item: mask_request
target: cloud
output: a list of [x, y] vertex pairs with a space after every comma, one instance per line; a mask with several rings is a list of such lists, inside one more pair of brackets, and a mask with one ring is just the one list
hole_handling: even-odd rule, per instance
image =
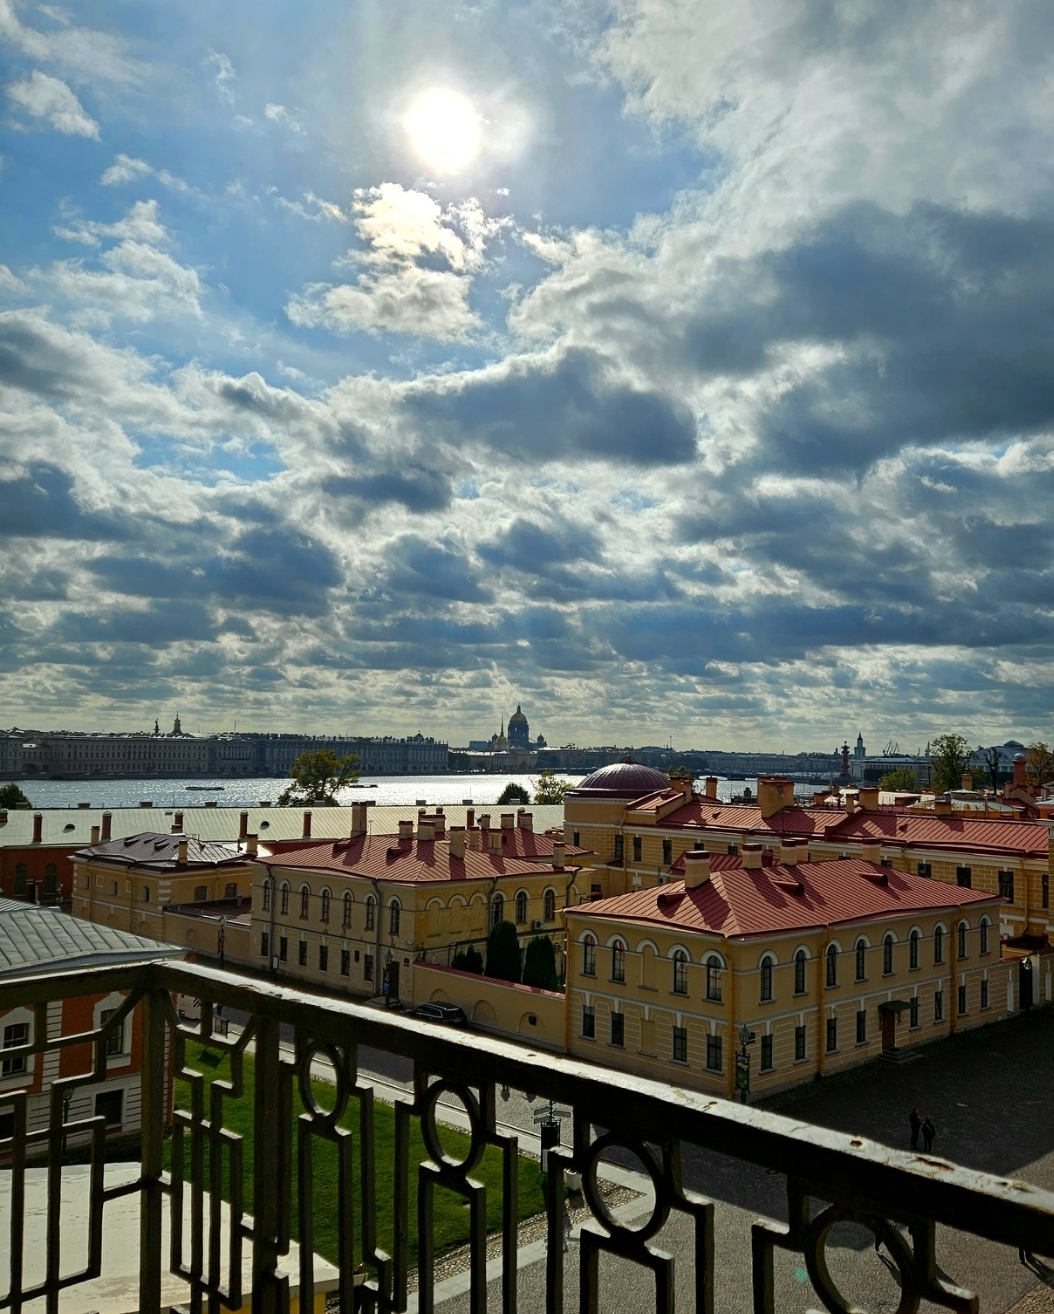
[[6, 93], [10, 102], [32, 117], [46, 119], [54, 129], [61, 133], [99, 139], [99, 124], [86, 113], [76, 96], [63, 81], [35, 70], [29, 78], [8, 85]]
[[154, 178], [173, 191], [201, 196], [201, 192], [167, 170], [157, 170], [145, 161], [121, 153], [116, 156], [113, 164], [104, 171], [100, 178], [101, 185], [106, 186], [122, 185], [146, 177]]
[[147, 76], [147, 67], [128, 54], [128, 44], [124, 39], [89, 28], [65, 26], [56, 31], [46, 33], [22, 23], [15, 13], [11, 0], [0, 0], [0, 39], [35, 62], [54, 63], [92, 84], [107, 82], [122, 86], [135, 86]]
[[284, 123], [294, 134], [301, 134], [304, 130], [302, 123], [291, 116], [284, 105], [273, 103], [267, 103], [264, 110], [265, 117], [270, 121]]
[[210, 48], [202, 64], [212, 64], [216, 69], [214, 80], [214, 85], [221, 101], [228, 106], [234, 106], [234, 95], [228, 83], [238, 80], [231, 61], [225, 53], [215, 51]]

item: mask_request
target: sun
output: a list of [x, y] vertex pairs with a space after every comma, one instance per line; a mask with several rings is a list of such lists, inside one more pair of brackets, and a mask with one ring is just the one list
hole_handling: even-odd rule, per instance
[[472, 163], [480, 151], [482, 122], [471, 101], [463, 94], [447, 89], [435, 88], [420, 93], [412, 102], [405, 116], [404, 124], [414, 151], [425, 165], [439, 173], [458, 173]]

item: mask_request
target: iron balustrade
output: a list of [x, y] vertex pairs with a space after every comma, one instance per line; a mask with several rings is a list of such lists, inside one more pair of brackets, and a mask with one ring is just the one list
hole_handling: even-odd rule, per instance
[[[445, 1187], [467, 1201], [470, 1215], [470, 1311], [485, 1314], [487, 1280], [486, 1189], [471, 1176], [489, 1144], [503, 1155], [502, 1314], [517, 1314], [517, 1138], [497, 1126], [494, 1093], [504, 1085], [572, 1106], [573, 1146], [549, 1150], [547, 1168], [546, 1312], [564, 1311], [565, 1173], [578, 1172], [591, 1219], [581, 1230], [578, 1303], [583, 1314], [598, 1314], [599, 1255], [609, 1251], [654, 1273], [657, 1314], [674, 1314], [673, 1258], [651, 1243], [674, 1211], [687, 1215], [694, 1228], [694, 1305], [698, 1314], [713, 1311], [715, 1203], [683, 1185], [680, 1148], [682, 1141], [773, 1170], [786, 1180], [789, 1223], [758, 1221], [752, 1231], [753, 1301], [756, 1314], [774, 1310], [773, 1254], [777, 1248], [800, 1252], [815, 1289], [830, 1311], [848, 1310], [826, 1267], [826, 1240], [843, 1220], [863, 1224], [883, 1242], [899, 1272], [901, 1314], [912, 1314], [923, 1299], [955, 1311], [975, 1311], [978, 1299], [940, 1276], [935, 1257], [936, 1223], [1045, 1256], [1054, 1253], [1054, 1196], [1023, 1182], [977, 1172], [699, 1093], [476, 1034], [451, 1032], [408, 1018], [195, 964], [159, 961], [127, 967], [98, 967], [27, 979], [0, 986], [0, 1012], [26, 1006], [36, 1013], [31, 1043], [4, 1053], [17, 1059], [91, 1042], [92, 1069], [51, 1083], [47, 1126], [28, 1131], [25, 1092], [0, 1094], [0, 1110], [13, 1113], [13, 1134], [0, 1142], [10, 1175], [10, 1288], [0, 1306], [14, 1311], [40, 1297], [54, 1314], [62, 1291], [100, 1275], [105, 1204], [118, 1196], [138, 1193], [140, 1220], [139, 1311], [159, 1314], [164, 1267], [186, 1279], [190, 1311], [242, 1308], [242, 1247], [252, 1251], [251, 1306], [254, 1314], [287, 1314], [291, 1282], [281, 1263], [290, 1250], [291, 1201], [296, 1191], [300, 1226], [300, 1309], [313, 1308], [313, 1151], [318, 1140], [335, 1144], [338, 1169], [339, 1309], [399, 1314], [408, 1304], [410, 1173], [418, 1177], [418, 1310], [434, 1310], [434, 1190]], [[137, 1008], [141, 1010], [143, 1043], [141, 1164], [138, 1179], [107, 1188], [102, 1168], [106, 1130], [103, 1116], [68, 1120], [71, 1092], [106, 1077], [108, 1037]], [[395, 1100], [394, 1198], [377, 1201], [373, 1090], [356, 1068], [359, 1044], [409, 1058], [414, 1066], [413, 1097]], [[91, 1154], [87, 1264], [73, 1274], [60, 1272], [61, 1166], [64, 1137], [87, 1136]], [[639, 1157], [655, 1191], [650, 1215], [632, 1229], [611, 1214], [597, 1183], [604, 1153], [621, 1149]], [[26, 1161], [37, 1147], [46, 1148], [49, 1186], [43, 1238], [45, 1278], [31, 1287], [23, 1284]], [[127, 1001], [96, 1030], [78, 1035], [48, 1036], [47, 1005], [55, 1000], [128, 991]], [[251, 1201], [244, 1196], [243, 1138], [224, 1126], [224, 1101], [246, 1095], [242, 1059], [252, 1042], [254, 1145], [268, 1149], [255, 1157]], [[470, 1149], [461, 1161], [449, 1157], [440, 1140], [436, 1109], [444, 1095], [457, 1096], [468, 1114]], [[186, 1042], [207, 1043], [230, 1057], [230, 1080], [210, 1080], [186, 1065]], [[174, 1111], [170, 1171], [164, 1171], [169, 1065], [191, 1085], [190, 1107]], [[335, 1072], [334, 1107], [322, 1108], [311, 1089], [312, 1063], [326, 1058]], [[240, 1037], [214, 1035], [214, 1010], [220, 1006], [250, 1015]], [[177, 993], [201, 999], [201, 1018], [192, 1025], [178, 1020], [172, 1002]], [[392, 1209], [394, 1244], [390, 1255], [377, 1246], [379, 1208]], [[429, 1159], [411, 1165], [411, 1125], [417, 1118]], [[171, 1241], [167, 1260], [162, 1251], [163, 1197], [170, 1199]], [[230, 1206], [224, 1228], [221, 1211], [204, 1207], [219, 1198], [226, 1171]], [[358, 1105], [357, 1131], [339, 1125], [353, 1099]], [[305, 1109], [292, 1132], [294, 1082]], [[282, 1026], [294, 1030], [292, 1058], [279, 1042]]]

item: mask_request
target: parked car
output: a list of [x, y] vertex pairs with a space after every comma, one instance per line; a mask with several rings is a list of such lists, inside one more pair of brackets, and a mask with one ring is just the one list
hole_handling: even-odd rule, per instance
[[447, 1003], [433, 1002], [420, 1004], [408, 1010], [410, 1016], [435, 1023], [456, 1026], [466, 1025], [468, 1020], [466, 1014], [460, 1006]]

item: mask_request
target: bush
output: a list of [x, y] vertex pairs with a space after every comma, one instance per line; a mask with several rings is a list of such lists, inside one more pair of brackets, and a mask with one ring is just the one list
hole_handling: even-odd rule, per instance
[[505, 788], [497, 800], [497, 805], [526, 804], [530, 802], [529, 792], [522, 786], [511, 781]]
[[503, 980], [517, 982], [521, 980], [521, 956], [515, 925], [506, 919], [497, 923], [491, 930], [488, 937], [487, 946], [486, 975]]
[[471, 947], [466, 951], [458, 951], [453, 957], [451, 965], [455, 969], [481, 975], [483, 974], [484, 962], [483, 957], [477, 949]]
[[546, 936], [536, 936], [527, 945], [523, 968], [523, 983], [546, 990], [556, 990], [560, 987], [556, 969], [555, 950], [551, 939]]

